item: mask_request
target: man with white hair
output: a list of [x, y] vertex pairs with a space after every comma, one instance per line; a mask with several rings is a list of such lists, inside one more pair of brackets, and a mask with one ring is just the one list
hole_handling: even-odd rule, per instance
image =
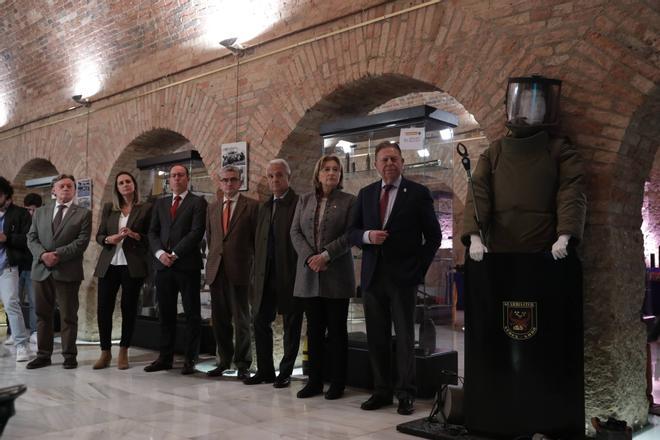
[[[299, 197], [289, 185], [291, 173], [288, 163], [283, 159], [273, 159], [267, 167], [267, 180], [272, 196], [259, 207], [256, 232], [255, 250], [254, 283], [251, 296], [258, 370], [254, 376], [244, 381], [248, 386], [264, 383], [273, 383], [274, 388], [284, 388], [290, 385], [290, 379], [298, 353], [301, 333], [303, 314], [299, 300], [293, 297], [297, 257], [290, 238], [290, 230]], [[279, 374], [276, 378], [273, 360], [273, 337], [272, 324], [278, 312], [283, 317], [283, 345], [284, 353], [279, 366]]]

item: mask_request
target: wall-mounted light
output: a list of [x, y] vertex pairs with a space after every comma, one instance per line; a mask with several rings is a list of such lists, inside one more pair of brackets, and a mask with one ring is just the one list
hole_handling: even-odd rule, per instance
[[239, 56], [243, 54], [246, 49], [243, 45], [238, 42], [236, 37], [231, 37], [233, 38], [228, 38], [221, 41], [220, 42], [221, 45], [231, 51], [234, 55]]
[[85, 98], [81, 95], [80, 94], [72, 96], [72, 99], [77, 103], [83, 106], [88, 107], [91, 105], [91, 101], [87, 98]]
[[8, 112], [3, 104], [0, 104], [0, 127], [4, 125], [8, 122], [9, 118]]

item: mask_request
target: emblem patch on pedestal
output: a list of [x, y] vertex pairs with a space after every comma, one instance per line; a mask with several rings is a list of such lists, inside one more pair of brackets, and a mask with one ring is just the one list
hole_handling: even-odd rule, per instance
[[506, 334], [513, 339], [520, 340], [526, 340], [532, 338], [537, 332], [537, 302], [513, 301], [503, 301], [503, 329]]

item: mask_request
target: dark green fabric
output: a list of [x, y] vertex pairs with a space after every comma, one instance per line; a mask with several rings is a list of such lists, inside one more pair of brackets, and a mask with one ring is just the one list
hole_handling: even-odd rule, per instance
[[[533, 136], [522, 138], [505, 137], [493, 143], [481, 156], [473, 175], [474, 189], [481, 220], [487, 240], [486, 245], [491, 252], [548, 252], [560, 234], [569, 234], [576, 241], [581, 241], [586, 213], [586, 201], [581, 160], [577, 151], [566, 139], [549, 137], [546, 131], [542, 131]], [[467, 193], [462, 240], [468, 246], [470, 234], [478, 234], [471, 194]]]

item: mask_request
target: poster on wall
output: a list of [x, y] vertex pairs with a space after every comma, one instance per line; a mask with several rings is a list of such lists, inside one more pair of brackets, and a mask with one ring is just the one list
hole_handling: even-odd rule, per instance
[[78, 179], [76, 183], [76, 205], [92, 210], [92, 179], [88, 178], [84, 178], [82, 179]]
[[247, 142], [236, 142], [234, 143], [230, 143], [222, 144], [221, 149], [222, 166], [232, 165], [240, 169], [241, 186], [240, 191], [248, 191], [248, 169]]

